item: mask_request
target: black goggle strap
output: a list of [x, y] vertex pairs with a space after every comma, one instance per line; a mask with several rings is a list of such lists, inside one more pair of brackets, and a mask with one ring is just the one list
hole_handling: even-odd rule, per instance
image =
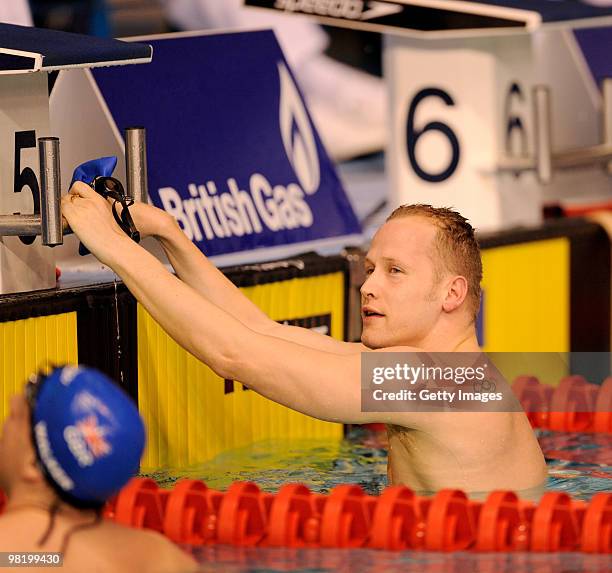
[[30, 418], [31, 436], [38, 466], [45, 476], [47, 474], [46, 469], [42, 463], [35, 435], [35, 412], [38, 396], [47, 376], [41, 369], [38, 372], [31, 375], [25, 385], [24, 394], [30, 410]]
[[48, 375], [41, 370], [40, 371], [31, 375], [26, 383], [24, 391], [26, 400], [30, 408], [32, 417], [33, 417], [34, 411], [39, 393], [42, 386]]
[[[129, 207], [133, 204], [133, 200], [124, 198], [120, 200], [113, 198], [114, 202], [112, 208], [114, 219], [124, 232], [133, 240], [139, 244], [140, 238], [140, 233], [136, 227], [129, 211]], [[121, 215], [117, 211], [117, 203], [121, 204], [122, 208]]]
[[[129, 207], [134, 203], [133, 199], [126, 196], [124, 189], [120, 181], [112, 177], [96, 177], [92, 182], [91, 186], [94, 190], [105, 198], [110, 198], [114, 200], [112, 207], [113, 217], [122, 230], [133, 240], [138, 243], [140, 240], [140, 233], [136, 227], [129, 211]], [[122, 208], [121, 215], [117, 211], [117, 203], [121, 204]]]

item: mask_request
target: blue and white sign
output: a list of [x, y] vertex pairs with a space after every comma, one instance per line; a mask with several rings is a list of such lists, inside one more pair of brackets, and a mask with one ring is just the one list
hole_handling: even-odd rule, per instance
[[147, 66], [95, 70], [93, 78], [118, 130], [131, 126], [144, 126], [147, 130], [149, 190], [153, 203], [173, 215], [187, 235], [208, 255], [219, 255], [361, 233], [360, 227], [334, 168], [323, 147], [296, 83], [272, 31], [175, 37], [150, 41], [154, 49], [153, 63]]

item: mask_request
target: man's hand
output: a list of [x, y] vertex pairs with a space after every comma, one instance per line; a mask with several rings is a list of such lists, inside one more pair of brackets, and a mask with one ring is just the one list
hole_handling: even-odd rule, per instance
[[62, 198], [61, 207], [63, 216], [73, 231], [87, 248], [103, 263], [108, 264], [112, 262], [114, 253], [129, 239], [115, 221], [112, 214], [110, 203], [83, 182], [76, 182], [71, 188], [69, 193]]
[[[178, 227], [174, 218], [165, 211], [147, 203], [136, 202], [128, 208], [136, 227], [140, 233], [141, 239], [148, 237], [160, 238], [172, 227]], [[117, 211], [121, 215], [121, 206], [117, 204]], [[113, 201], [109, 200], [112, 205]]]

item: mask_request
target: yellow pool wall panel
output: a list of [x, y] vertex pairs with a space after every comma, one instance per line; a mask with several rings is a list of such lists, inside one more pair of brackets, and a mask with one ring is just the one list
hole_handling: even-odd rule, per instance
[[[233, 391], [226, 393], [224, 380], [174, 342], [151, 317], [144, 308], [138, 305], [138, 386], [139, 406], [148, 430], [148, 444], [142, 464], [143, 470], [165, 467], [183, 467], [210, 459], [224, 451], [241, 447], [266, 439], [341, 438], [343, 430], [342, 425], [318, 420], [291, 410], [242, 387], [239, 382], [233, 382]], [[274, 320], [294, 319], [327, 314], [331, 314], [331, 336], [342, 340], [344, 320], [344, 273], [338, 272], [315, 277], [299, 278], [242, 288], [242, 292]]]
[[500, 247], [484, 250], [482, 254], [484, 275], [482, 284], [484, 295], [484, 350], [495, 352], [568, 352], [570, 345], [570, 240], [565, 238], [553, 239]]
[[561, 378], [570, 372], [565, 353], [570, 351], [570, 241], [567, 237], [485, 249], [482, 253], [484, 275], [482, 284], [484, 296], [483, 313], [484, 351], [495, 353], [495, 363], [509, 381], [523, 374], [536, 375], [541, 381], [556, 385]]
[[77, 339], [77, 321], [76, 312], [4, 322], [0, 322], [0, 367], [2, 384], [0, 384], [0, 422], [8, 415], [10, 397], [21, 391], [27, 378], [39, 369], [58, 364], [76, 364], [78, 360]]

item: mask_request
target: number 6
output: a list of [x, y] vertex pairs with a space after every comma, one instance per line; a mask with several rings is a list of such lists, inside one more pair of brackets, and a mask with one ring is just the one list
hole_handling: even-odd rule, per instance
[[[429, 97], [439, 97], [447, 106], [455, 106], [454, 101], [448, 93], [438, 88], [426, 88], [417, 93], [412, 101], [408, 112], [407, 127], [407, 145], [408, 157], [411, 165], [417, 176], [426, 181], [433, 183], [439, 183], [451, 177], [457, 168], [460, 160], [460, 148], [458, 138], [449, 126], [441, 122], [437, 121], [430, 122], [421, 130], [415, 129], [414, 122], [414, 118], [417, 108], [421, 101]], [[431, 173], [424, 170], [420, 165], [416, 157], [415, 149], [418, 141], [421, 136], [428, 131], [439, 131], [446, 136], [452, 148], [452, 155], [450, 163], [447, 168], [439, 173]]]

